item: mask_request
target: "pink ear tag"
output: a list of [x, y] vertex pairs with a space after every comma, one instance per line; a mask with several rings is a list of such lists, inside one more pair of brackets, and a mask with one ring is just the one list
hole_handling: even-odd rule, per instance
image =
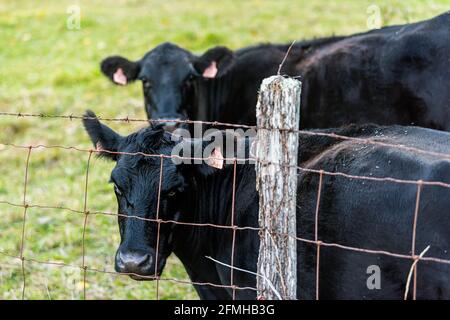
[[216, 148], [212, 151], [211, 155], [208, 160], [208, 165], [215, 168], [220, 169], [224, 168], [223, 167], [224, 162], [223, 155], [220, 149], [221, 148]]
[[127, 83], [127, 78], [125, 74], [123, 72], [122, 68], [118, 68], [114, 74], [113, 75], [113, 81], [118, 84], [122, 85], [126, 85]]
[[215, 61], [212, 61], [210, 65], [204, 71], [202, 75], [206, 78], [215, 78], [218, 72], [217, 65]]

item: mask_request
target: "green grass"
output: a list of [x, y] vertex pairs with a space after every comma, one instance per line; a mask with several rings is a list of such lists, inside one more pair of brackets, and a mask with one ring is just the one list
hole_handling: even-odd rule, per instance
[[[145, 117], [140, 85], [133, 85], [123, 88], [115, 87], [99, 73], [99, 61], [108, 55], [121, 54], [135, 60], [162, 41], [172, 41], [195, 52], [201, 52], [209, 47], [220, 44], [235, 48], [262, 42], [289, 42], [293, 40], [335, 34], [349, 34], [367, 30], [368, 6], [376, 3], [381, 11], [384, 25], [416, 21], [432, 17], [449, 9], [450, 0], [432, 1], [415, 0], [407, 1], [331, 1], [327, 0], [303, 1], [236, 0], [230, 1], [162, 1], [115, 0], [101, 1], [16, 1], [0, 0], [0, 111], [63, 114], [80, 114], [88, 107], [104, 117]], [[0, 117], [0, 200], [18, 203], [22, 201], [26, 151], [2, 145], [2, 143], [28, 144], [56, 144], [89, 148], [90, 143], [79, 121]], [[61, 206], [82, 210], [87, 153], [55, 149], [38, 149], [31, 152], [27, 202], [35, 204]], [[24, 257], [81, 266], [83, 215], [62, 210], [30, 208], [27, 213]], [[83, 276], [79, 268], [56, 267], [26, 262], [26, 299], [81, 299], [83, 290]], [[110, 216], [90, 215], [86, 232], [86, 263], [90, 268], [113, 270], [113, 257], [119, 241], [116, 218]], [[135, 282], [127, 277], [93, 272], [87, 272], [87, 299], [154, 299], [156, 292], [156, 282]], [[106, 183], [113, 164], [93, 157], [91, 164], [88, 198], [88, 210], [112, 212], [117, 210], [111, 186]], [[0, 203], [0, 250], [16, 256], [20, 250], [23, 209]], [[17, 299], [21, 297], [22, 275], [19, 261], [0, 255], [0, 299]], [[190, 285], [162, 281], [160, 285], [160, 297], [166, 299], [194, 299], [198, 297]], [[79, 3], [82, 15], [80, 30], [70, 30], [66, 27], [67, 7]], [[163, 275], [168, 278], [188, 279], [179, 261], [172, 256]], [[125, 134], [136, 129], [136, 124], [115, 123], [110, 125]]]

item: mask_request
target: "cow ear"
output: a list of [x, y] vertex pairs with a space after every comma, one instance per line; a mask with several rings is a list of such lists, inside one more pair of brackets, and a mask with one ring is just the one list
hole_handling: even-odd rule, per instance
[[193, 63], [193, 67], [198, 74], [205, 78], [217, 78], [222, 76], [228, 72], [232, 68], [235, 59], [233, 51], [225, 47], [221, 46], [217, 46], [207, 51], [201, 56], [194, 59]]
[[101, 63], [101, 71], [114, 83], [120, 85], [125, 85], [136, 80], [140, 71], [139, 63], [130, 61], [124, 57], [118, 56], [114, 56], [104, 59]]
[[123, 137], [111, 129], [107, 126], [101, 123], [97, 118], [94, 112], [87, 110], [83, 118], [83, 124], [94, 146], [99, 153], [98, 154], [112, 160], [117, 160], [117, 154], [111, 153], [112, 152], [118, 152], [118, 147]]

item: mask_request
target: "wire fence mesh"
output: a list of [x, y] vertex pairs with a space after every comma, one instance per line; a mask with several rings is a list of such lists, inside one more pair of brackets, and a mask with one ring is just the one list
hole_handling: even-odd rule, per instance
[[[22, 281], [21, 297], [25, 300], [27, 284], [26, 263], [81, 269], [83, 276], [83, 299], [89, 299], [86, 285], [89, 272], [128, 276], [133, 275], [156, 281], [156, 299], [160, 299], [159, 281], [167, 281], [180, 284], [186, 284], [230, 289], [235, 300], [237, 290], [247, 290], [258, 291], [253, 287], [243, 287], [237, 286], [234, 279], [235, 261], [236, 232], [246, 230], [253, 231], [257, 233], [267, 231], [260, 227], [240, 226], [235, 223], [236, 178], [237, 162], [255, 160], [255, 157], [223, 159], [232, 161], [233, 167], [231, 223], [226, 225], [207, 223], [192, 223], [173, 220], [164, 220], [159, 216], [161, 193], [161, 185], [164, 178], [163, 173], [163, 158], [177, 158], [193, 160], [209, 160], [205, 158], [172, 156], [160, 154], [148, 154], [140, 152], [134, 153], [81, 148], [76, 146], [38, 144], [34, 145], [21, 145], [10, 143], [2, 143], [3, 147], [0, 152], [10, 152], [15, 149], [27, 150], [25, 162], [22, 202], [18, 203], [0, 199], [0, 204], [6, 205], [23, 209], [20, 248], [18, 253], [0, 251], [0, 255], [20, 261], [21, 265]], [[297, 172], [306, 172], [316, 174], [319, 178], [315, 211], [314, 226], [314, 239], [299, 238], [297, 234], [278, 234], [278, 236], [288, 236], [304, 243], [314, 245], [316, 249], [315, 298], [319, 299], [320, 284], [321, 248], [326, 247], [367, 254], [387, 256], [411, 261], [412, 283], [412, 300], [417, 298], [417, 264], [419, 260], [442, 264], [450, 265], [450, 260], [427, 256], [423, 256], [424, 252], [417, 254], [416, 241], [418, 217], [422, 191], [424, 186], [435, 186], [450, 189], [450, 184], [442, 181], [409, 180], [390, 177], [379, 177], [348, 174], [344, 172], [315, 169], [300, 166], [296, 166]], [[156, 261], [155, 274], [151, 276], [144, 276], [132, 273], [122, 273], [90, 267], [86, 261], [88, 249], [86, 245], [87, 229], [90, 215], [101, 215], [111, 217], [119, 217], [157, 223], [156, 248], [159, 249], [160, 228], [162, 224], [169, 224], [189, 226], [193, 228], [214, 228], [228, 230], [232, 232], [230, 277], [231, 281], [227, 284], [189, 281], [175, 278], [165, 278], [157, 275], [158, 260]], [[352, 180], [360, 180], [401, 185], [413, 185], [417, 186], [412, 225], [411, 254], [407, 254], [376, 249], [355, 247], [342, 244], [322, 241], [320, 237], [319, 228], [320, 202], [323, 195], [323, 180], [324, 176], [337, 176]], [[120, 155], [155, 157], [160, 159], [159, 180], [156, 215], [155, 219], [110, 212], [94, 211], [89, 210], [89, 179], [92, 155], [101, 152]], [[57, 205], [50, 205], [30, 203], [27, 198], [30, 164], [35, 149], [54, 149], [69, 150], [87, 154], [86, 166], [83, 195], [83, 210]], [[60, 262], [44, 261], [25, 256], [27, 217], [29, 208], [52, 209], [83, 215], [83, 221], [81, 249], [82, 255], [81, 265]], [[351, 141], [360, 144], [376, 145], [436, 157], [445, 161], [450, 161], [450, 154], [429, 151], [409, 146], [392, 144], [377, 140], [344, 136], [333, 133], [329, 133], [301, 130], [294, 130], [305, 135], [325, 136], [335, 139]], [[74, 120], [90, 119], [86, 116], [68, 115], [53, 115], [21, 113], [0, 112], [0, 116], [21, 118], [25, 117]], [[185, 124], [191, 123], [236, 128], [243, 128], [262, 129], [254, 126], [216, 122], [209, 122], [182, 120], [170, 120]], [[102, 118], [98, 120], [122, 122], [164, 122], [167, 120], [154, 120], [131, 118]], [[405, 290], [406, 299], [410, 284], [408, 280]], [[158, 259], [158, 251], [155, 258]]]

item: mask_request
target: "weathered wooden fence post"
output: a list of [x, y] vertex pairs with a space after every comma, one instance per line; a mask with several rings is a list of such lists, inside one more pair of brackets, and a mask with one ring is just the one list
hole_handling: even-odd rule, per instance
[[264, 229], [260, 234], [260, 245], [257, 272], [263, 277], [257, 277], [257, 283], [258, 295], [266, 299], [296, 299], [297, 277], [297, 247], [295, 238], [296, 232], [296, 207], [298, 134], [297, 130], [299, 125], [300, 111], [301, 81], [280, 76], [273, 76], [262, 81], [256, 110], [258, 127], [255, 153], [256, 159], [256, 187], [259, 194], [259, 226]]

